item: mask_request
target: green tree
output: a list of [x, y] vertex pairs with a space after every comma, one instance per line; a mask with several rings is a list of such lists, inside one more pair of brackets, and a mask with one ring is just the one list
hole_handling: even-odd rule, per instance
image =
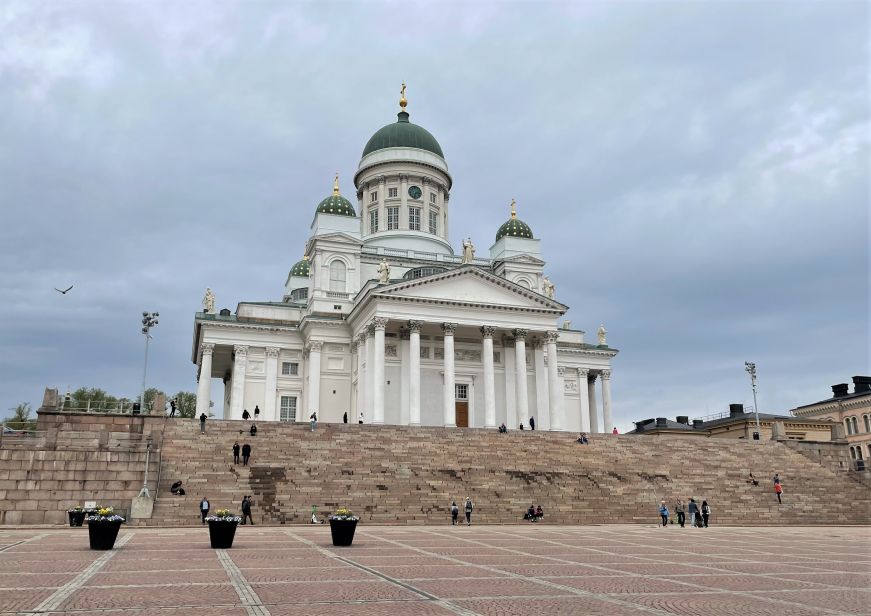
[[15, 408], [14, 413], [11, 419], [6, 420], [5, 425], [11, 429], [20, 430], [36, 430], [36, 421], [31, 419], [30, 420], [31, 406], [29, 403], [21, 403]]
[[103, 389], [92, 387], [81, 387], [71, 393], [71, 399], [69, 403], [64, 402], [64, 407], [79, 410], [84, 410], [89, 408], [92, 411], [104, 411], [113, 410], [117, 408], [119, 400], [117, 397], [110, 395]]
[[194, 418], [196, 413], [196, 394], [191, 392], [180, 391], [173, 396], [177, 406], [177, 414], [184, 418]]
[[[152, 387], [145, 390], [143, 398], [143, 401], [145, 405], [145, 408], [152, 408], [153, 403], [158, 393], [162, 394], [163, 392], [156, 388]], [[158, 414], [162, 413], [165, 409], [155, 409], [154, 412]], [[134, 402], [139, 402], [138, 394]]]

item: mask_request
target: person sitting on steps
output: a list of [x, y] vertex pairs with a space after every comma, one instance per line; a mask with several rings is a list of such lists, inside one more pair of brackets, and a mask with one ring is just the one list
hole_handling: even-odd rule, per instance
[[173, 483], [170, 490], [173, 495], [185, 495], [186, 493], [182, 485], [182, 481], [179, 480]]
[[250, 428], [250, 435], [252, 436], [256, 436], [257, 432], [257, 428], [255, 424], [252, 423], [251, 427]]
[[759, 482], [754, 477], [752, 472], [750, 472], [747, 481], [747, 483], [753, 484], [751, 485], [755, 486], [759, 486]]
[[507, 428], [504, 422], [499, 426], [498, 431], [500, 433], [507, 433]]
[[535, 509], [534, 505], [530, 505], [525, 514], [523, 519], [525, 520], [529, 520], [530, 522], [534, 522], [535, 520]]
[[576, 443], [583, 444], [589, 444], [588, 437], [587, 439], [586, 433], [582, 432], [577, 439]]
[[538, 505], [535, 512], [535, 520], [533, 521], [539, 521], [544, 518], [543, 517], [543, 511], [541, 505]]

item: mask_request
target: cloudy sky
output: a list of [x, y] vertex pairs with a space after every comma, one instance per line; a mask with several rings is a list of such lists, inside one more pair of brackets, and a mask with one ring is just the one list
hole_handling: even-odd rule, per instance
[[[869, 372], [869, 10], [867, 2], [396, 3], [44, 2], [6, 0], [0, 4], [0, 399], [3, 412], [25, 400], [38, 406], [44, 386], [100, 386], [116, 394], [136, 395], [142, 375], [141, 311], [159, 310], [148, 382], [170, 392], [195, 389], [195, 368], [190, 361], [193, 318], [207, 285], [216, 291], [218, 307], [234, 308], [239, 300], [280, 300], [288, 268], [300, 258], [315, 205], [330, 192], [333, 173], [339, 169], [346, 195], [364, 144], [376, 129], [395, 120], [400, 81], [407, 81], [410, 117], [439, 138], [455, 180], [451, 201], [451, 238], [470, 236], [485, 253], [513, 198], [541, 242], [549, 273], [574, 326], [592, 332], [604, 321], [611, 345], [620, 349], [612, 379], [617, 424], [626, 430], [634, 418], [720, 412], [731, 402], [753, 403], [743, 361], [758, 363], [760, 409], [771, 413], [828, 397], [830, 385]], [[52, 289], [76, 285], [65, 297]]]

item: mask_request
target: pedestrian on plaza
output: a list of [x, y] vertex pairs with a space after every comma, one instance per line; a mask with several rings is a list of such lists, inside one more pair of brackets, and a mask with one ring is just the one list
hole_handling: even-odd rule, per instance
[[207, 416], [204, 412], [199, 416], [201, 434], [205, 434], [205, 428]]
[[259, 405], [255, 405], [254, 416], [255, 421], [259, 419], [260, 409], [259, 410]]
[[465, 505], [464, 507], [467, 526], [471, 526], [471, 516], [473, 508], [473, 504], [470, 498], [471, 497], [467, 497], [465, 501]]
[[250, 495], [246, 495], [243, 499], [241, 507], [242, 511], [242, 519], [241, 523], [242, 525], [246, 524], [246, 517], [248, 521], [250, 521], [251, 525], [254, 525], [253, 519], [251, 515], [251, 506], [253, 505], [253, 501]]
[[614, 435], [618, 435], [619, 433], [618, 428], [615, 426], [612, 431], [613, 436]]
[[451, 515], [452, 525], [453, 526], [457, 525], [459, 509], [455, 501], [452, 501], [450, 508]]
[[200, 503], [200, 509], [202, 520], [202, 524], [205, 525], [205, 519], [207, 516], [210, 508], [210, 504], [207, 498], [204, 496]]
[[659, 509], [659, 514], [661, 518], [661, 522], [663, 527], [667, 526], [668, 522], [669, 512], [665, 500], [662, 500]]
[[176, 402], [173, 398], [170, 403], [171, 411], [169, 417], [174, 417], [176, 412]]
[[243, 444], [241, 451], [242, 455], [243, 465], [247, 466], [250, 458], [251, 452], [251, 445], [247, 443]]
[[252, 423], [252, 424], [249, 431], [252, 437], [256, 436], [258, 429], [256, 426], [256, 424]]
[[779, 504], [782, 504], [782, 500], [781, 497], [783, 490], [782, 486], [779, 480], [774, 484], [774, 490], [776, 494], [778, 501]]
[[311, 431], [314, 432], [317, 425], [317, 416], [316, 412], [314, 412], [310, 415], [310, 419]]
[[685, 509], [681, 499], [679, 499], [675, 506], [675, 510], [677, 517], [678, 524], [683, 528], [685, 527]]
[[697, 516], [699, 512], [697, 503], [695, 502], [694, 498], [690, 498], [688, 506], [688, 512], [690, 516], [690, 521], [691, 527], [696, 527], [696, 522]]
[[361, 411], [359, 414], [358, 422], [361, 426], [364, 422], [364, 413]]
[[535, 422], [534, 417], [530, 417], [529, 421], [530, 429], [534, 431], [535, 429]]
[[702, 500], [701, 513], [703, 521], [703, 525], [706, 529], [709, 524], [709, 517], [711, 513], [711, 509], [706, 500]]
[[348, 414], [346, 410], [343, 415], [343, 423], [346, 424], [348, 423]]
[[243, 410], [242, 418], [243, 420], [247, 420], [250, 418], [250, 414], [246, 409]]
[[233, 445], [232, 449], [234, 460], [233, 464], [237, 464], [239, 463], [240, 451], [240, 446], [237, 440]]

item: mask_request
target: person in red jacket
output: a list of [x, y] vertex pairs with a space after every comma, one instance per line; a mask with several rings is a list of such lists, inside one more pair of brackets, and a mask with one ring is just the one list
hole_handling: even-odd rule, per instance
[[612, 431], [612, 434], [616, 435], [619, 434], [617, 427], [615, 426]]

